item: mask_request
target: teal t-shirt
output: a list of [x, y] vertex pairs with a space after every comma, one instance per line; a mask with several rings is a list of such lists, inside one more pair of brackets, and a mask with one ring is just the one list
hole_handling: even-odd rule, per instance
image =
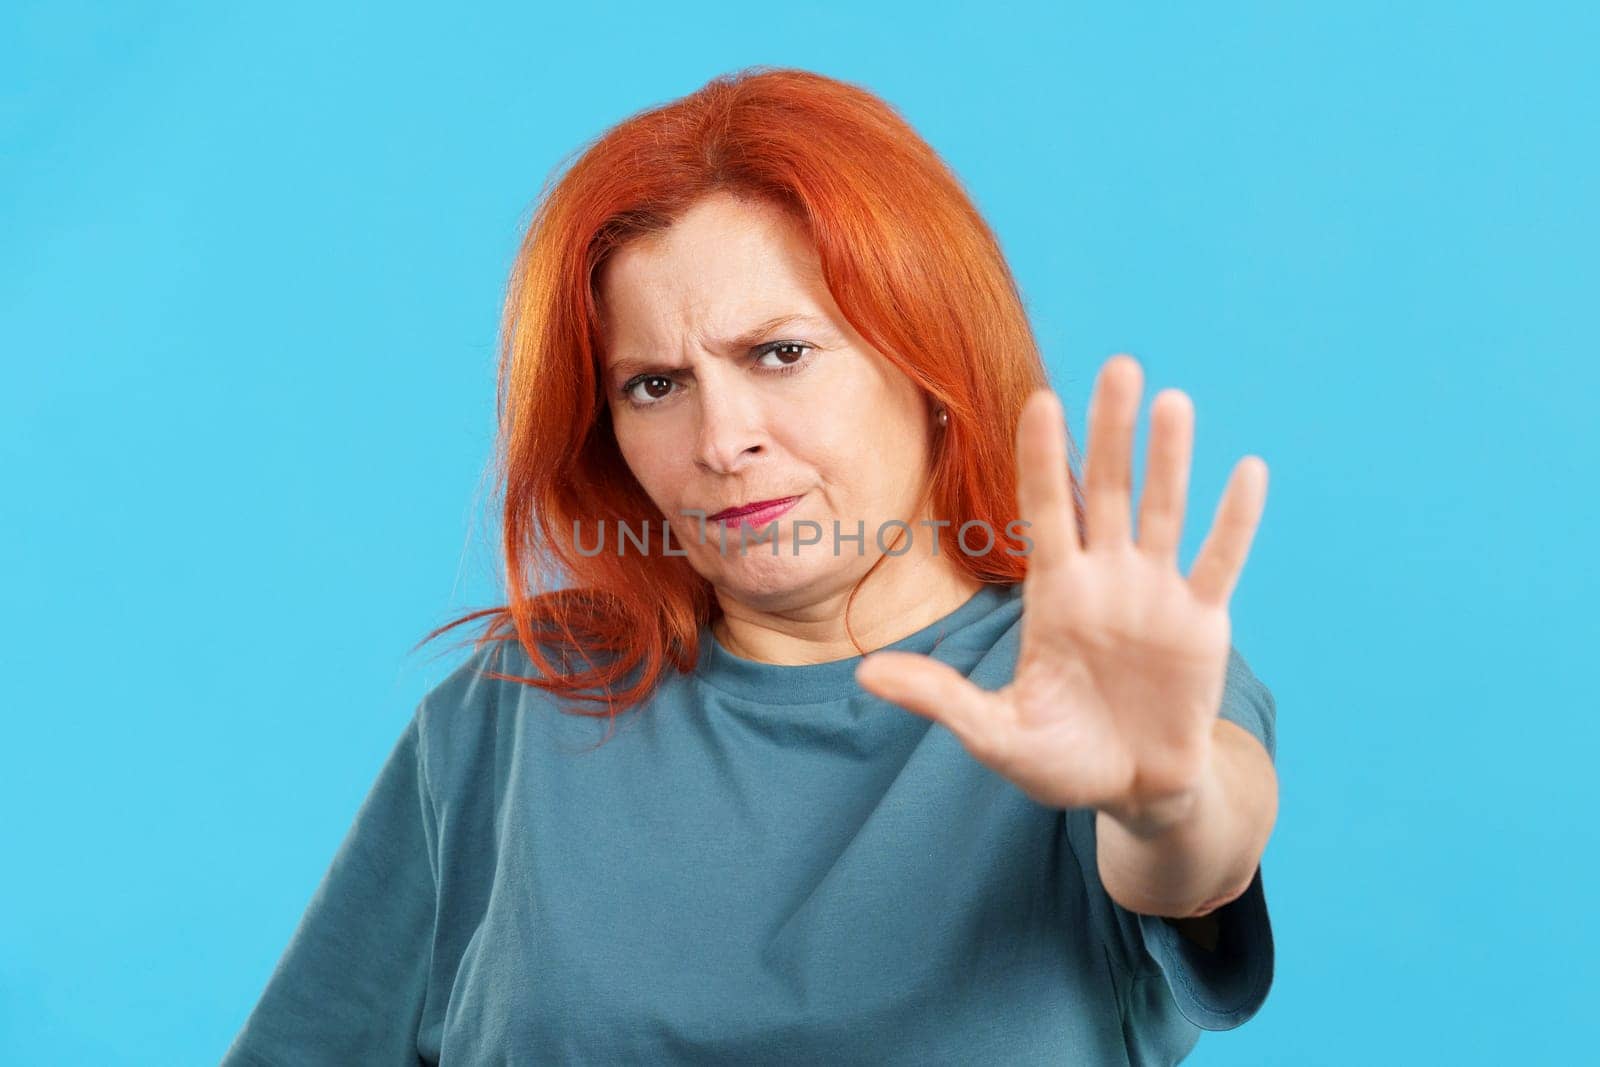
[[[1259, 1010], [1271, 984], [1275, 954], [1259, 868], [1247, 894], [1220, 909], [1221, 941], [1210, 951], [1189, 940], [1164, 919], [1126, 911], [1106, 894], [1097, 874], [1093, 810], [1045, 808], [970, 756], [949, 730], [867, 693], [853, 680], [858, 658], [801, 666], [763, 664], [730, 654], [706, 627], [696, 668], [667, 678], [647, 704], [622, 716], [603, 747], [606, 720], [563, 714], [551, 693], [481, 673], [532, 674], [534, 665], [514, 642], [481, 648], [420, 701], [354, 820], [223, 1065], [930, 1063], [1171, 1064], [1184, 1057], [1203, 1031], [1236, 1028]], [[1009, 682], [1018, 656], [1022, 587], [987, 585], [948, 616], [886, 647], [934, 655], [989, 690]], [[1246, 728], [1274, 755], [1275, 702], [1232, 649], [1222, 715]]]

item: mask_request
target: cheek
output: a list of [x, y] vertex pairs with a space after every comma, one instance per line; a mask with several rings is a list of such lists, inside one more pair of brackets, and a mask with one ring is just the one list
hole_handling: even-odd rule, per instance
[[927, 444], [918, 438], [916, 425], [883, 420], [875, 424], [855, 442], [852, 457], [852, 477], [858, 493], [871, 499], [875, 505], [898, 512], [916, 495], [927, 475]]
[[656, 505], [665, 509], [673, 505], [673, 488], [677, 481], [670, 467], [662, 463], [660, 457], [657, 455], [649, 458], [642, 458], [630, 464], [630, 468], [636, 480]]
[[640, 433], [635, 428], [626, 426], [615, 428], [614, 437], [623, 460], [637, 482], [658, 505], [662, 503], [661, 496], [668, 482], [667, 472], [669, 465], [666, 461], [674, 453], [653, 443], [648, 434]]

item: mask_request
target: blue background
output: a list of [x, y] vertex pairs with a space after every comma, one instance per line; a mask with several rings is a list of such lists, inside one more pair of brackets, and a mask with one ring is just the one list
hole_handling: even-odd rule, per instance
[[1279, 700], [1281, 811], [1263, 866], [1278, 945], [1277, 981], [1261, 1014], [1237, 1032], [1204, 1035], [1193, 1063], [1550, 1062], [1586, 1055], [1597, 976], [1594, 686], [1596, 505], [1597, 20], [1591, 6], [1454, 4], [1035, 6], [641, 5], [578, 16], [507, 4], [428, 8], [391, 4], [164, 5], [33, 1], [8, 6], [0, 36], [0, 347], [0, 545], [6, 562], [0, 745], [0, 1047], [26, 1064], [213, 1063], [244, 1020], [383, 759], [421, 695], [461, 656], [410, 646], [455, 613], [499, 601], [487, 486], [498, 304], [515, 245], [543, 179], [570, 151], [629, 114], [747, 64], [797, 65], [864, 84], [897, 106], [962, 175], [1012, 261], [1080, 442], [1088, 386], [1105, 357], [1128, 350], [1144, 363], [1148, 389], [1185, 388], [1199, 413], [1185, 566], [1239, 457], [1259, 453], [1272, 470], [1266, 515], [1233, 602], [1235, 643]]

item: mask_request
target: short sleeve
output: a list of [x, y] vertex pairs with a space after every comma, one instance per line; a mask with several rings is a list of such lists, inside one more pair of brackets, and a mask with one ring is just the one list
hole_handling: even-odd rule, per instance
[[1271, 692], [1253, 673], [1237, 649], [1230, 647], [1226, 671], [1224, 692], [1220, 716], [1248, 730], [1263, 746], [1274, 761], [1276, 756], [1275, 703]]
[[[1182, 1015], [1204, 1030], [1236, 1029], [1256, 1013], [1265, 1001], [1274, 974], [1275, 950], [1260, 866], [1245, 893], [1214, 912], [1219, 926], [1217, 946], [1209, 950], [1191, 940], [1163, 917], [1139, 914], [1137, 918], [1145, 947], [1163, 974]], [[1271, 693], [1255, 676], [1237, 649], [1230, 648], [1220, 716], [1250, 731], [1275, 761], [1275, 704]]]
[[379, 772], [250, 1015], [222, 1059], [223, 1067], [261, 1067], [265, 1065], [416, 1065], [423, 1062], [417, 1043], [430, 966], [437, 896], [436, 859], [437, 825], [425, 774], [419, 718], [413, 715]]
[[[1112, 921], [1108, 948], [1124, 962], [1129, 973], [1123, 994], [1130, 1028], [1159, 1030], [1188, 1023], [1203, 1030], [1229, 1030], [1246, 1023], [1263, 1005], [1273, 980], [1275, 950], [1260, 866], [1245, 894], [1215, 911], [1219, 929], [1217, 945], [1209, 950], [1188, 938], [1164, 917], [1131, 912], [1106, 895], [1098, 875], [1094, 811], [1079, 808], [1068, 812], [1065, 822], [1082, 871]], [[1269, 691], [1254, 675], [1238, 651], [1230, 648], [1221, 716], [1247, 729], [1275, 760], [1275, 704]], [[1169, 1017], [1174, 1006], [1182, 1019]]]

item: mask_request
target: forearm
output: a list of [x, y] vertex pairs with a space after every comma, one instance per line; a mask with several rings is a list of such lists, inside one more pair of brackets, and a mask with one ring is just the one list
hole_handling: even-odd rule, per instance
[[1150, 812], [1144, 825], [1132, 813], [1117, 817], [1103, 810], [1096, 813], [1097, 865], [1107, 893], [1122, 906], [1136, 912], [1177, 918], [1201, 916], [1237, 898], [1248, 888], [1272, 830], [1277, 812], [1277, 779], [1270, 757], [1246, 730], [1220, 717], [1215, 727], [1210, 767], [1186, 812], [1167, 825], [1172, 816]]

